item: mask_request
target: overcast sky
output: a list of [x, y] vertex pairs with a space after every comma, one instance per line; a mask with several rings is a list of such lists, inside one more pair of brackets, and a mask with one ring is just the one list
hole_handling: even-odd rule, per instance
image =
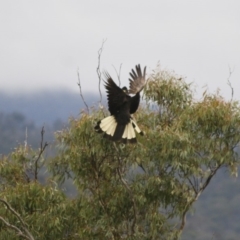
[[78, 91], [77, 82], [77, 68], [79, 67], [83, 91], [92, 91], [96, 93], [98, 81], [96, 72], [97, 62], [97, 53], [102, 43], [103, 39], [107, 39], [102, 55], [101, 68], [109, 71], [111, 75], [115, 77], [113, 65], [118, 69], [122, 63], [122, 70], [121, 74], [122, 82], [128, 85], [128, 73], [136, 64], [147, 65], [149, 73], [156, 66], [159, 60], [162, 67], [174, 71], [178, 74], [186, 77], [188, 82], [193, 82], [200, 90], [207, 84], [211, 92], [219, 87], [226, 98], [230, 96], [230, 90], [227, 84], [227, 80], [229, 73], [229, 67], [234, 70], [230, 80], [235, 89], [235, 98], [240, 99], [240, 0], [230, 1], [214, 0], [208, 1], [180, 0], [151, 0], [147, 1], [135, 0], [123, 0], [119, 1], [109, 0], [94, 1], [90, 0], [85, 1], [81, 0], [51, 1], [14, 0], [0, 2], [0, 90], [11, 93], [22, 92], [33, 92], [39, 90], [57, 90], [66, 89]]

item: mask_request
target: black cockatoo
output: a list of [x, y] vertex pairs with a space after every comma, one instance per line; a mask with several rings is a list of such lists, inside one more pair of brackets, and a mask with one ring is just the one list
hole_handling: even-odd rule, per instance
[[[135, 129], [139, 134], [143, 135], [143, 133], [133, 119], [131, 115], [137, 111], [139, 105], [140, 99], [140, 93], [145, 85], [146, 79], [146, 66], [142, 72], [140, 65], [138, 65], [136, 67], [136, 72], [133, 68], [130, 74], [130, 85], [129, 90], [125, 87], [122, 88], [118, 87], [107, 72], [104, 73], [106, 79], [105, 86], [107, 94], [108, 102], [108, 108], [111, 115], [99, 121], [95, 127], [95, 130], [100, 133], [100, 132], [104, 132], [104, 137], [109, 139], [113, 141], [120, 141], [124, 143], [130, 142], [131, 143], [136, 143], [136, 138]], [[132, 97], [128, 94], [136, 94]]]

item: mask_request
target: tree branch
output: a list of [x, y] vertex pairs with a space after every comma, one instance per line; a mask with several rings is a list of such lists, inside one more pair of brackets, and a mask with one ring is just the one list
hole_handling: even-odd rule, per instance
[[230, 67], [229, 65], [229, 74], [227, 80], [227, 82], [230, 87], [231, 91], [231, 101], [232, 101], [234, 94], [234, 88], [233, 88], [231, 83], [230, 80], [231, 76], [233, 72], [233, 71]]
[[89, 113], [89, 108], [86, 102], [85, 101], [85, 100], [82, 93], [81, 86], [80, 78], [79, 69], [77, 70], [78, 82], [79, 83], [77, 83], [79, 87], [80, 95], [81, 98], [87, 109], [88, 115]]
[[200, 188], [195, 196], [187, 205], [182, 215], [181, 225], [179, 229], [179, 231], [182, 231], [185, 226], [186, 222], [186, 215], [189, 209], [193, 203], [193, 202], [197, 201], [197, 200], [201, 194], [209, 184], [212, 178], [216, 173], [218, 169], [223, 165], [221, 164], [219, 165], [215, 168], [215, 169], [211, 171], [211, 173], [207, 178], [205, 182], [201, 188]]
[[189, 182], [193, 189], [195, 193], [196, 195], [197, 193], [197, 191], [194, 185], [189, 177], [187, 177], [188, 182]]
[[19, 235], [24, 237], [29, 240], [34, 240], [34, 238], [29, 231], [27, 227], [27, 225], [23, 220], [19, 214], [20, 213], [18, 213], [12, 208], [8, 202], [2, 199], [0, 199], [0, 202], [2, 202], [12, 214], [16, 216], [20, 222], [25, 233], [24, 235], [21, 230], [15, 226], [9, 223], [6, 220], [5, 221], [3, 217], [0, 217], [0, 219], [4, 222], [6, 226], [15, 230], [18, 234]]
[[99, 90], [100, 98], [99, 102], [101, 106], [102, 104], [102, 99], [101, 86], [100, 88], [101, 84], [101, 73], [100, 66], [101, 60], [101, 56], [103, 49], [104, 44], [106, 41], [106, 39], [104, 39], [102, 43], [101, 47], [98, 51], [98, 64], [97, 69], [96, 69], [99, 81]]
[[119, 83], [119, 88], [121, 85], [121, 81], [120, 77], [122, 64], [121, 62], [119, 69], [119, 70], [118, 72], [113, 64], [113, 67], [114, 69], [117, 75], [117, 76]]
[[25, 239], [29, 239], [20, 229], [6, 221], [1, 215], [0, 218], [0, 219], [7, 227], [12, 229], [17, 232], [17, 235], [20, 236], [24, 237]]
[[207, 178], [205, 182], [201, 188], [199, 190], [197, 198], [200, 196], [200, 195], [209, 184], [212, 178], [216, 173], [218, 169], [223, 165], [221, 164], [219, 164], [215, 169], [211, 171], [211, 173]]
[[41, 136], [40, 149], [39, 154], [35, 162], [35, 168], [34, 175], [35, 179], [34, 177], [35, 181], [36, 181], [38, 177], [38, 162], [42, 154], [45, 150], [48, 145], [47, 141], [46, 143], [45, 141], [44, 146], [43, 144], [45, 129], [44, 131], [44, 127], [43, 125], [41, 132]]

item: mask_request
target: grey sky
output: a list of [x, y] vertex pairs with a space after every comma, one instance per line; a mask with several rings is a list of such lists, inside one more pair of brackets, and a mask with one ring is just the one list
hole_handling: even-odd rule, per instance
[[117, 69], [122, 62], [121, 81], [127, 85], [128, 73], [136, 64], [147, 65], [149, 70], [154, 68], [159, 60], [162, 67], [173, 70], [178, 74], [185, 76], [188, 82], [194, 82], [200, 89], [207, 84], [212, 92], [219, 87], [226, 98], [230, 96], [230, 90], [227, 85], [228, 67], [235, 68], [230, 81], [235, 89], [235, 98], [240, 99], [240, 0], [226, 1], [219, 0], [203, 1], [170, 0], [128, 1], [124, 0], [120, 1], [109, 0], [93, 1], [70, 0], [66, 1], [59, 0], [55, 1], [48, 0], [34, 1], [30, 0], [0, 1], [0, 28], [1, 32], [0, 45], [0, 89], [10, 93], [35, 91], [44, 89], [51, 90], [68, 89], [78, 91], [76, 70], [79, 66], [83, 91], [97, 91], [97, 77], [96, 73], [97, 59], [97, 52], [101, 45], [103, 39], [107, 38], [102, 56], [101, 68], [109, 71], [115, 79], [114, 65]]

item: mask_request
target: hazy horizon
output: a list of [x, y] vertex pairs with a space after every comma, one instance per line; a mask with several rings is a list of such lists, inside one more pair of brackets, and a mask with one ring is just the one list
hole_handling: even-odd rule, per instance
[[229, 75], [229, 66], [233, 71], [231, 82], [235, 90], [235, 97], [239, 100], [240, 90], [238, 81], [240, 77], [240, 32], [239, 28], [240, 16], [239, 12], [240, 2], [236, 0], [232, 1], [175, 1], [154, 0], [148, 1], [129, 1], [113, 2], [109, 0], [104, 0], [100, 2], [92, 1], [48, 1], [34, 2], [29, 0], [23, 1], [2, 1], [0, 11], [0, 26], [1, 30], [0, 49], [1, 54], [0, 61], [0, 89], [10, 94], [35, 92], [39, 90], [45, 91], [66, 89], [77, 92], [77, 69], [79, 68], [83, 92], [98, 92], [98, 78], [96, 72], [98, 61], [98, 51], [102, 44], [103, 39], [107, 39], [102, 54], [100, 70], [106, 69], [116, 80], [114, 67], [118, 70], [122, 63], [121, 75], [123, 84], [128, 86], [128, 72], [137, 64], [146, 65], [148, 74], [160, 62], [162, 68], [172, 70], [178, 74], [185, 77], [187, 82], [194, 82], [199, 92], [204, 91], [203, 87], [207, 84], [210, 91], [214, 92], [217, 88], [221, 89], [224, 96], [230, 98], [231, 92], [227, 85], [227, 79]]

